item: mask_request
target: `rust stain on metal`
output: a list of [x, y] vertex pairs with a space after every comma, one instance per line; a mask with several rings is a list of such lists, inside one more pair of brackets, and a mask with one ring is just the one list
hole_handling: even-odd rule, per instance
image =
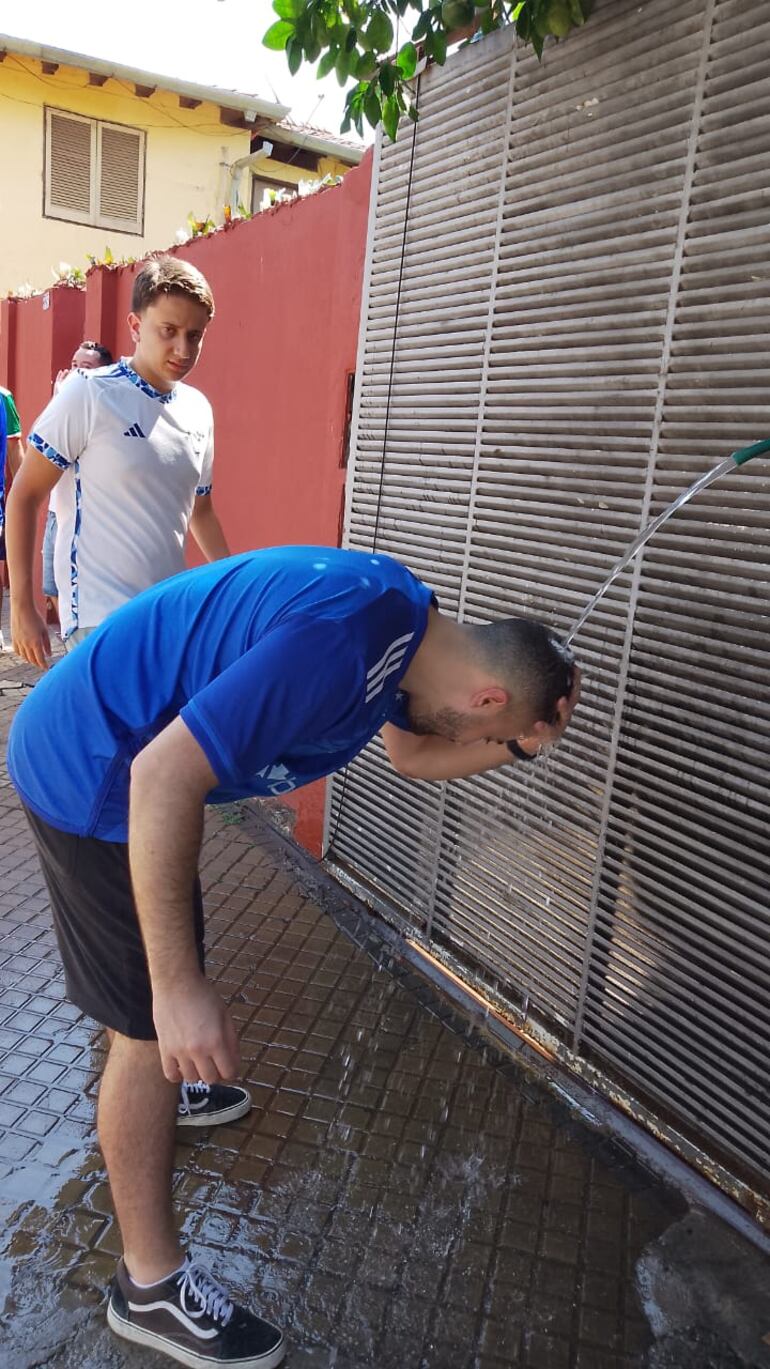
[[[652, 1135], [665, 1147], [702, 1175], [718, 1189], [725, 1193], [766, 1231], [770, 1231], [770, 1202], [754, 1191], [656, 1117], [616, 1085], [600, 1070], [584, 1061], [560, 1043], [555, 1042], [552, 1049], [535, 1036], [536, 1024], [531, 1024], [531, 1031], [505, 1013], [492, 1001], [453, 969], [443, 957], [434, 955], [413, 937], [407, 937], [406, 942], [411, 952], [426, 962], [433, 974], [450, 981], [466, 1000], [470, 999], [481, 1009], [486, 1019], [493, 1019], [524, 1042], [550, 1064], [570, 1073], [604, 1097], [615, 1107]], [[554, 1081], [545, 1076], [542, 1082], [549, 1088]]]
[[[492, 1019], [506, 1031], [516, 1036], [560, 1073], [561, 1085], [569, 1074], [605, 1099], [731, 1199], [766, 1232], [770, 1233], [770, 1199], [756, 1192], [673, 1128], [664, 1123], [620, 1088], [598, 1068], [584, 1059], [533, 1021], [519, 1022], [477, 986], [478, 979], [466, 965], [458, 974], [452, 957], [442, 950], [435, 954], [413, 935], [405, 935], [404, 921], [373, 891], [341, 867], [332, 867], [332, 874], [387, 923], [400, 929], [411, 956], [425, 963], [425, 973], [434, 981], [443, 979], [452, 983], [453, 992], [481, 1009], [486, 1020]], [[541, 1079], [546, 1088], [563, 1094], [560, 1082], [545, 1071]], [[505, 1041], [490, 1028], [500, 1049], [505, 1049]]]
[[455, 972], [444, 962], [427, 951], [423, 945], [411, 938], [406, 939], [411, 950], [428, 962], [440, 975], [452, 981], [462, 993], [464, 997], [470, 998], [482, 1008], [485, 1016], [494, 1019], [529, 1045], [539, 1054], [550, 1063], [556, 1063], [557, 1057], [537, 1040], [531, 1036], [513, 1019], [504, 1014], [485, 996]]

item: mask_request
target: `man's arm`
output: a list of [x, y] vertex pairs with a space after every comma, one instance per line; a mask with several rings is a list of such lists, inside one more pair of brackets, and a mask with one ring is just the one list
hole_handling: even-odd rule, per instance
[[7, 500], [6, 521], [7, 560], [11, 590], [11, 637], [14, 651], [24, 660], [43, 669], [47, 669], [51, 652], [50, 638], [45, 622], [35, 607], [33, 581], [39, 510], [62, 475], [62, 470], [29, 445], [14, 480]]
[[214, 508], [211, 494], [196, 496], [189, 528], [204, 557], [210, 562], [229, 556], [230, 552], [220, 523]]
[[179, 717], [139, 753], [131, 766], [129, 837], [129, 859], [135, 900], [152, 982], [154, 1018], [165, 1076], [172, 1081], [201, 1078], [208, 1083], [236, 1076], [238, 1064], [237, 1036], [225, 1005], [201, 973], [195, 947], [192, 905], [192, 893], [202, 835], [205, 796], [219, 781], [203, 751]]
[[387, 723], [380, 730], [389, 760], [398, 772], [412, 779], [441, 780], [466, 777], [516, 762], [506, 744], [482, 741], [467, 744], [457, 743], [435, 735], [419, 736]]
[[[465, 744], [433, 735], [417, 735], [387, 722], [380, 730], [388, 756], [396, 771], [411, 778], [437, 781], [470, 776], [517, 762], [504, 742], [482, 740]], [[554, 722], [548, 723], [541, 721], [535, 723], [530, 734], [516, 738], [521, 749], [534, 757], [541, 748], [556, 744], [564, 734], [580, 696], [580, 670], [576, 667], [571, 694], [560, 699], [556, 705]]]
[[15, 434], [7, 436], [6, 461], [8, 470], [10, 474], [11, 480], [15, 479], [20, 468], [23, 454], [22, 447], [22, 439], [20, 434]]

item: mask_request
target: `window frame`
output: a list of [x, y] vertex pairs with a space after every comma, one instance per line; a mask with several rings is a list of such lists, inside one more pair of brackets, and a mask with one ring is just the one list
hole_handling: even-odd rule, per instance
[[278, 175], [274, 177], [268, 173], [253, 171], [250, 180], [250, 206], [252, 214], [260, 212], [254, 205], [255, 184], [259, 185], [266, 189], [285, 189], [293, 193], [299, 193], [299, 183], [285, 180]]
[[[44, 218], [123, 233], [136, 237], [144, 237], [146, 169], [146, 130], [111, 120], [103, 120], [74, 111], [46, 105], [44, 109], [43, 147], [44, 154], [42, 214]], [[88, 214], [72, 210], [60, 211], [51, 204], [51, 176], [52, 172], [51, 135], [53, 115], [89, 125], [91, 138], [90, 159], [90, 205]], [[100, 213], [100, 195], [102, 152], [102, 131], [105, 127], [136, 135], [139, 141], [139, 159], [137, 183], [137, 217], [132, 221]]]

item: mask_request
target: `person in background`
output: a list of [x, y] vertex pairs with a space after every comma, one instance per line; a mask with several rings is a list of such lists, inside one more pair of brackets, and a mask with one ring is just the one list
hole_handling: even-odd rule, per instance
[[[55, 489], [50, 496], [42, 548], [42, 590], [46, 605], [46, 616], [49, 623], [54, 619], [58, 621], [58, 594], [54, 573], [54, 552], [57, 524], [55, 509]], [[72, 356], [70, 367], [59, 371], [54, 384], [53, 393], [56, 394], [65, 380], [76, 370], [91, 370], [114, 363], [112, 354], [108, 348], [94, 341], [85, 340], [81, 343]]]
[[207, 561], [228, 555], [228, 547], [212, 502], [213, 418], [208, 399], [184, 381], [196, 364], [214, 308], [212, 292], [201, 272], [182, 259], [168, 257], [149, 260], [134, 280], [128, 324], [134, 347], [133, 356], [93, 371], [76, 370], [60, 387], [34, 425], [7, 510], [8, 568], [13, 589], [11, 627], [14, 650], [31, 664], [47, 669], [51, 652], [49, 633], [34, 603], [33, 572], [38, 510], [56, 487], [57, 533], [54, 556], [61, 628], [66, 650], [71, 650], [111, 612], [145, 588], [184, 569], [184, 543], [189, 529]]
[[[5, 547], [5, 501], [6, 475], [11, 481], [17, 473], [21, 460], [21, 426], [17, 408], [11, 391], [0, 385], [0, 620], [3, 606], [6, 552]], [[2, 627], [0, 627], [0, 651], [5, 649]]]
[[[62, 637], [67, 653], [89, 636], [107, 616], [145, 589], [184, 570], [184, 544], [189, 529], [208, 562], [228, 556], [228, 546], [212, 502], [214, 444], [212, 407], [202, 393], [183, 382], [196, 365], [215, 306], [210, 287], [200, 271], [180, 258], [164, 257], [147, 261], [134, 280], [128, 325], [134, 346], [133, 356], [93, 370], [80, 367], [81, 347], [72, 358], [79, 366], [65, 379], [35, 424], [8, 505], [8, 563], [12, 588], [11, 625], [13, 648], [28, 663], [47, 669], [51, 652], [49, 632], [34, 603], [33, 570], [39, 506], [55, 491], [56, 530], [54, 572]], [[192, 1079], [181, 1084], [178, 1120], [181, 1126], [207, 1126], [235, 1120], [251, 1109], [251, 1095], [240, 1086], [210, 1088]]]

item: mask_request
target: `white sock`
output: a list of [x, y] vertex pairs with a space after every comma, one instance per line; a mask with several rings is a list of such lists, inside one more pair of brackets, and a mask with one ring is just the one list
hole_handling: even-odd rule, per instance
[[149, 1283], [141, 1283], [133, 1278], [129, 1271], [129, 1277], [134, 1286], [140, 1289], [145, 1290], [157, 1287], [185, 1271], [188, 1261], [186, 1256], [184, 1262], [179, 1267], [160, 1279]]

